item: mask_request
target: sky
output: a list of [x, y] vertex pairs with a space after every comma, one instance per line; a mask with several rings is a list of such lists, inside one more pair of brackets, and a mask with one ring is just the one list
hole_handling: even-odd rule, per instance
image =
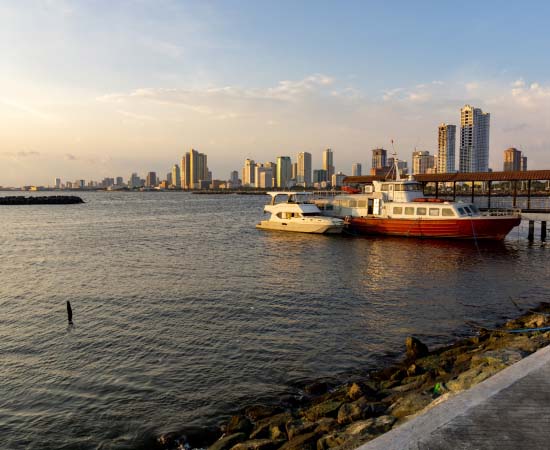
[[391, 148], [391, 139], [400, 159], [410, 160], [413, 149], [437, 152], [437, 126], [442, 122], [459, 125], [460, 108], [467, 103], [491, 113], [490, 167], [502, 171], [503, 150], [512, 146], [524, 151], [530, 168], [550, 168], [550, 36], [547, 25], [550, 3], [543, 1], [413, 1], [269, 1], [89, 0], [1, 0], [0, 15], [0, 186], [49, 185], [56, 176], [64, 180], [97, 179], [156, 171], [163, 176], [193, 147], [206, 154], [214, 178], [227, 179], [231, 170], [240, 170], [246, 157], [262, 162], [304, 151], [312, 152], [314, 169], [321, 166], [321, 150], [332, 147], [336, 169], [350, 174], [352, 162], [360, 162], [368, 171], [373, 147]]

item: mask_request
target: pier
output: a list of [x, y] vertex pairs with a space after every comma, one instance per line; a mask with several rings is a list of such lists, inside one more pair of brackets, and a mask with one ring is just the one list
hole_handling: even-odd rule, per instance
[[[543, 242], [547, 240], [547, 230], [550, 219], [550, 170], [528, 170], [530, 171], [441, 173], [414, 175], [415, 180], [422, 183], [425, 195], [433, 195], [437, 198], [444, 198], [454, 201], [459, 197], [464, 197], [479, 206], [481, 210], [489, 210], [493, 208], [507, 208], [520, 209], [522, 218], [529, 222], [528, 240], [533, 241], [535, 237], [535, 222], [540, 222], [540, 237]], [[348, 185], [355, 185], [368, 184], [374, 181], [384, 181], [386, 176], [349, 176], [344, 179], [344, 183]], [[534, 191], [533, 186], [535, 182], [543, 182], [547, 186], [542, 190]], [[507, 184], [507, 190], [495, 190], [495, 182]]]

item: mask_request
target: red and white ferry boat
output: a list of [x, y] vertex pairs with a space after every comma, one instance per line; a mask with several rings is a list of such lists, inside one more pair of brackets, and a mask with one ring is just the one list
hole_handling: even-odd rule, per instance
[[429, 238], [502, 240], [515, 227], [521, 223], [520, 210], [493, 209], [482, 212], [472, 203], [444, 201], [440, 199], [424, 197], [422, 185], [411, 178], [402, 181], [397, 174], [396, 180], [377, 181], [365, 186], [363, 194], [340, 195], [314, 200], [324, 215], [344, 218], [347, 230], [352, 233], [363, 234], [377, 234]]

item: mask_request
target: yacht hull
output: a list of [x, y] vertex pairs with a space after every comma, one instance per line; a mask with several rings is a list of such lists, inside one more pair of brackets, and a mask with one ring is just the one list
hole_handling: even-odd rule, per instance
[[343, 231], [344, 225], [326, 224], [295, 224], [287, 222], [262, 221], [256, 225], [257, 229], [294, 232], [320, 234], [338, 234]]
[[348, 218], [346, 222], [347, 229], [350, 233], [372, 235], [386, 235], [412, 237], [458, 239], [475, 239], [502, 240], [515, 227], [520, 224], [521, 218], [516, 216], [512, 217], [480, 217], [438, 220], [434, 219], [407, 219], [364, 217], [356, 217]]

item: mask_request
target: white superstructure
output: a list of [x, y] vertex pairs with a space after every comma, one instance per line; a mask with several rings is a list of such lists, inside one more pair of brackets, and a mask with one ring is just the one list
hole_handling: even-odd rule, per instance
[[344, 226], [344, 221], [338, 218], [322, 216], [318, 207], [314, 204], [309, 202], [308, 193], [288, 192], [267, 192], [271, 197], [271, 202], [264, 207], [264, 212], [270, 216], [265, 220], [263, 220], [255, 226], [260, 229], [297, 232], [312, 233], [341, 233]]

